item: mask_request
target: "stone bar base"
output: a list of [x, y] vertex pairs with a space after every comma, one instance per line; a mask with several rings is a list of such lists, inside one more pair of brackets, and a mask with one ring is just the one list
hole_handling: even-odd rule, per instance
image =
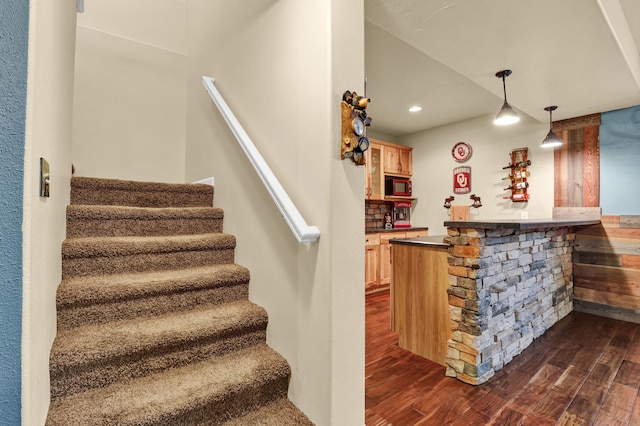
[[491, 229], [455, 228], [448, 222], [448, 236], [444, 241], [449, 244], [448, 270], [449, 278], [448, 298], [452, 337], [448, 342], [446, 374], [467, 383], [477, 385], [485, 382], [554, 324], [573, 310], [572, 252], [575, 235], [573, 227], [525, 229]]

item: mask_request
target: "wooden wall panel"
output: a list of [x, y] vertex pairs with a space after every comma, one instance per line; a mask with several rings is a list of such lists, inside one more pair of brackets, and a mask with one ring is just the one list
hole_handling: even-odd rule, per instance
[[601, 224], [580, 229], [576, 233], [573, 258], [574, 264], [574, 310], [640, 323], [640, 216], [601, 216]]
[[566, 144], [556, 149], [554, 155], [554, 207], [599, 207], [599, 161], [599, 134], [600, 114], [595, 114], [590, 116], [580, 117], [553, 123], [553, 129]]
[[599, 161], [600, 157], [599, 148], [599, 127], [595, 126], [591, 126], [583, 128], [583, 158], [582, 170], [583, 194], [582, 192], [583, 207], [599, 207], [600, 167]]

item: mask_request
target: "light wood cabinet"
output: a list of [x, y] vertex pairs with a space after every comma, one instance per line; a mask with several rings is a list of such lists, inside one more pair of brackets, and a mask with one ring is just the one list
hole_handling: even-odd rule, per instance
[[365, 153], [365, 199], [370, 200], [381, 200], [385, 199], [385, 175], [411, 177], [412, 171], [412, 148], [376, 140], [370, 140], [370, 147]]
[[412, 176], [412, 148], [396, 145], [392, 146], [387, 144], [384, 148], [384, 173], [389, 175]]
[[384, 184], [383, 161], [383, 146], [371, 140], [369, 149], [365, 153], [365, 171], [366, 175], [365, 180], [365, 199], [372, 200], [382, 200], [384, 197]]
[[380, 239], [378, 234], [367, 234], [365, 237], [365, 289], [375, 286], [379, 281], [379, 249]]
[[[391, 281], [392, 246], [389, 240], [397, 238], [410, 238], [429, 235], [427, 230], [415, 230], [411, 231], [401, 231], [387, 232], [376, 234], [367, 234], [365, 241], [365, 291], [369, 293], [388, 289]], [[375, 250], [371, 247], [375, 244]]]
[[379, 258], [380, 262], [380, 284], [387, 286], [389, 285], [391, 278], [391, 247], [390, 240], [396, 238], [406, 238], [406, 232], [391, 232], [380, 234], [380, 254]]
[[448, 247], [403, 245], [397, 244], [393, 246], [392, 299], [392, 328], [399, 333], [399, 346], [444, 366], [447, 355], [447, 343], [451, 336], [449, 320], [449, 308], [447, 291], [448, 283]]

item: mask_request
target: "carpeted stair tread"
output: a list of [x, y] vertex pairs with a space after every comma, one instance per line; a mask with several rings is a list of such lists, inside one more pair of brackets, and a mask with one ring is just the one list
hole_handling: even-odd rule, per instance
[[235, 248], [235, 237], [229, 234], [219, 233], [209, 233], [207, 234], [168, 236], [154, 236], [150, 237], [142, 236], [114, 237], [91, 237], [66, 239], [62, 245], [62, 255], [64, 259], [87, 257], [110, 257], [131, 254], [166, 253], [180, 251], [210, 250]]
[[264, 343], [234, 353], [230, 355], [156, 373], [148, 376], [114, 384], [105, 388], [92, 390], [52, 401], [46, 425], [50, 426], [115, 425], [189, 425], [220, 424], [227, 420], [244, 414], [248, 411], [286, 396], [290, 370], [285, 360]]
[[198, 206], [209, 207], [213, 205], [213, 187], [205, 184], [184, 184], [149, 182], [139, 182], [126, 180], [93, 178], [87, 177], [71, 177], [71, 204], [94, 205], [115, 205], [149, 207], [187, 207]]
[[125, 237], [95, 237], [66, 239], [62, 245], [62, 273], [63, 279], [80, 276], [121, 273], [129, 273], [203, 266], [208, 264], [225, 263], [233, 263], [236, 239], [233, 235], [221, 233], [190, 235], [139, 237], [135, 236]]
[[67, 238], [97, 237], [101, 236], [170, 235], [222, 232], [222, 222], [224, 215], [223, 209], [212, 207], [193, 207], [183, 208], [171, 207], [161, 208], [97, 205], [69, 205], [67, 209]]
[[173, 313], [161, 316], [116, 322], [100, 325], [91, 325], [58, 332], [51, 351], [50, 371], [54, 374], [59, 370], [70, 369], [78, 369], [82, 366], [97, 366], [111, 359], [118, 359], [127, 356], [136, 358], [139, 353], [169, 352], [186, 345], [190, 342], [195, 343], [238, 333], [244, 330], [266, 329], [267, 315], [264, 309], [246, 300], [210, 306], [186, 312]]
[[225, 426], [281, 426], [285, 425], [290, 426], [312, 426], [313, 424], [297, 407], [286, 398], [282, 398], [271, 403], [242, 417], [231, 420], [222, 424]]
[[68, 308], [152, 297], [159, 295], [180, 293], [215, 287], [222, 287], [240, 284], [248, 284], [250, 277], [249, 269], [237, 264], [214, 264], [199, 267], [136, 273], [87, 276], [66, 279], [61, 282], [57, 291], [57, 305], [58, 309]]

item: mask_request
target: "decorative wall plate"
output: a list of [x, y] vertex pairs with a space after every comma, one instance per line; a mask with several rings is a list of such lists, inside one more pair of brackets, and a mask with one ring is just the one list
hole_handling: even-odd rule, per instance
[[452, 150], [452, 155], [455, 161], [462, 163], [467, 161], [471, 157], [472, 153], [472, 147], [467, 143], [462, 141], [455, 144]]

